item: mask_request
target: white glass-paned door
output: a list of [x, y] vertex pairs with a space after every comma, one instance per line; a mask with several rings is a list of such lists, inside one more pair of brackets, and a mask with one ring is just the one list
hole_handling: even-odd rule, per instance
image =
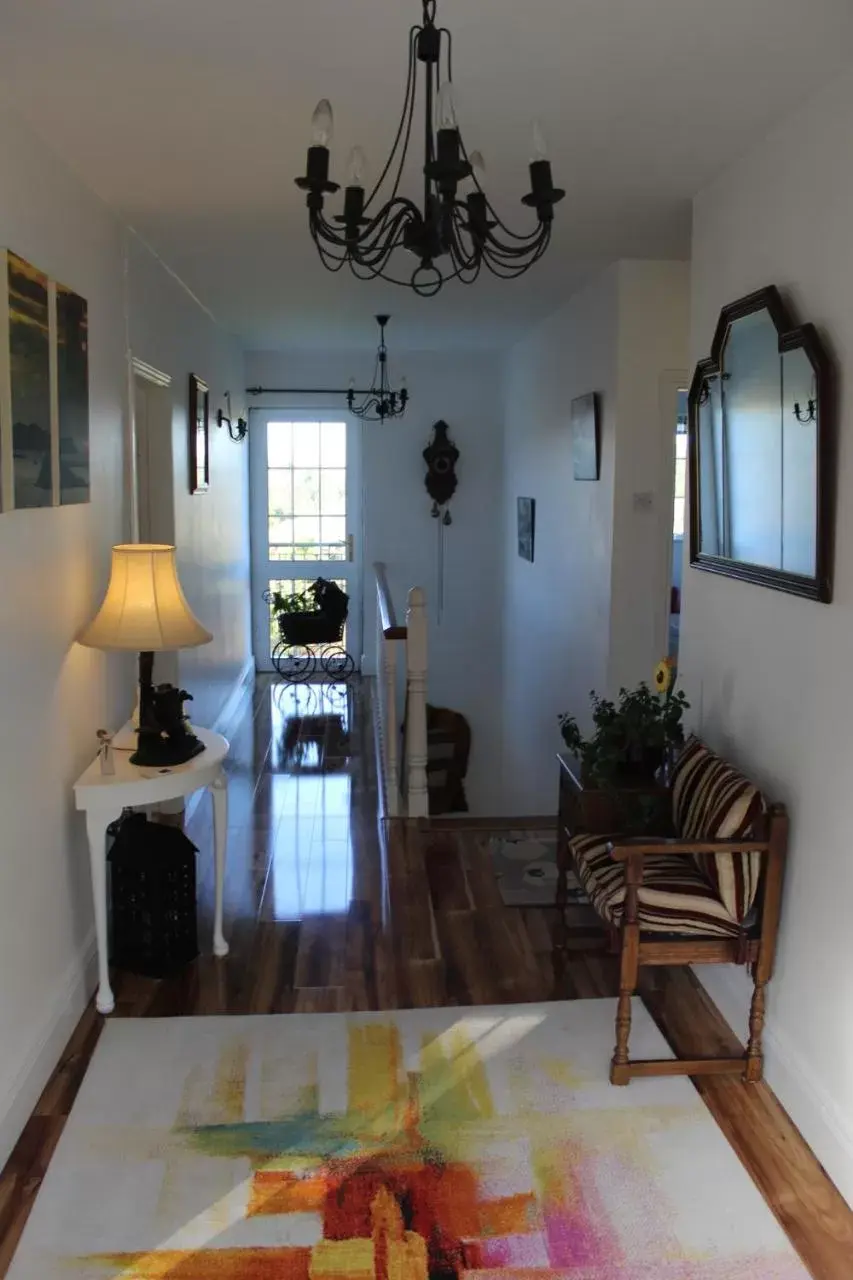
[[362, 591], [360, 552], [361, 504], [359, 425], [344, 415], [271, 410], [252, 414], [250, 441], [254, 652], [258, 671], [272, 671], [271, 652], [278, 639], [275, 619], [263, 598], [264, 591], [278, 591], [285, 596], [306, 591], [319, 576], [335, 582], [349, 594], [349, 610], [343, 644], [359, 667], [362, 647], [361, 601]]

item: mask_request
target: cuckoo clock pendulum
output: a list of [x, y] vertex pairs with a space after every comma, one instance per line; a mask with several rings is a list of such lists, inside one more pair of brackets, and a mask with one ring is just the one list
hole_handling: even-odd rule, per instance
[[438, 589], [438, 620], [440, 621], [443, 610], [444, 584], [444, 531], [452, 522], [448, 505], [456, 490], [458, 483], [455, 467], [459, 458], [459, 451], [448, 435], [448, 424], [440, 419], [434, 426], [432, 439], [422, 453], [427, 466], [425, 486], [432, 501], [431, 515], [438, 523], [438, 565], [437, 569]]

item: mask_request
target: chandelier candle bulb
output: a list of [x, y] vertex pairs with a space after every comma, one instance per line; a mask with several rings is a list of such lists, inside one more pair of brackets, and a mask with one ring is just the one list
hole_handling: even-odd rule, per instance
[[452, 86], [452, 82], [448, 80], [441, 85], [437, 99], [436, 120], [438, 130], [457, 130], [458, 127]]
[[533, 121], [531, 132], [531, 151], [530, 160], [532, 164], [541, 161], [547, 161], [549, 157], [547, 145], [541, 123], [538, 119]]
[[329, 100], [324, 98], [319, 101], [312, 116], [311, 125], [311, 138], [312, 146], [329, 148], [333, 137], [333, 112]]
[[351, 150], [347, 161], [346, 176], [346, 188], [364, 188], [367, 163], [365, 152], [361, 146], [354, 146]]

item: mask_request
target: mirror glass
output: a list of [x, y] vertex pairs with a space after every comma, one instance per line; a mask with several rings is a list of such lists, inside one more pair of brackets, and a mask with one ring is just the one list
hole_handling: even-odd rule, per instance
[[698, 460], [699, 554], [790, 574], [814, 578], [817, 573], [818, 413], [815, 372], [803, 347], [779, 352], [779, 334], [768, 310], [760, 309], [731, 321], [720, 354], [719, 371], [709, 373], [695, 407]]

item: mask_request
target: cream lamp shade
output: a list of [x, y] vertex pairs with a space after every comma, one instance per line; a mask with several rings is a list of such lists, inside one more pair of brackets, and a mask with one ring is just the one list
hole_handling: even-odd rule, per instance
[[113, 546], [110, 579], [105, 597], [95, 617], [77, 636], [78, 643], [105, 650], [165, 651], [202, 645], [211, 641], [213, 637], [193, 615], [184, 596], [177, 574], [174, 546], [157, 544], [125, 544]]

